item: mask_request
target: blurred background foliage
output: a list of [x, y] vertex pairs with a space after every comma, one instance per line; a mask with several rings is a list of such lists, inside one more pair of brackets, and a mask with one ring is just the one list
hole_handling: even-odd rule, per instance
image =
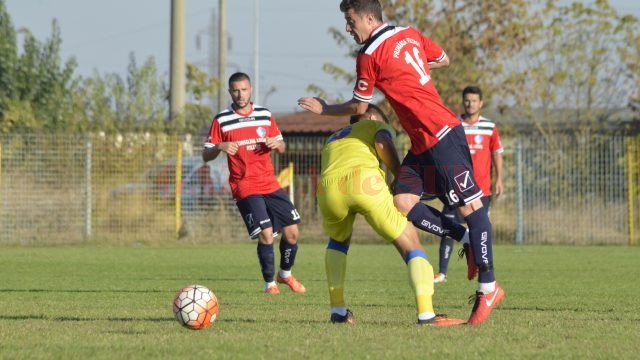
[[[451, 59], [451, 67], [433, 72], [433, 77], [444, 103], [459, 112], [461, 89], [470, 84], [481, 85], [486, 95], [485, 108], [530, 122], [542, 131], [559, 120], [593, 131], [622, 117], [636, 121], [640, 116], [640, 25], [636, 17], [618, 14], [606, 0], [597, 0], [588, 5], [578, 2], [560, 6], [559, 1], [523, 0], [480, 2], [473, 0], [445, 0], [438, 2], [415, 0], [384, 1], [385, 20], [392, 24], [416, 27], [441, 45]], [[56, 19], [52, 21], [50, 38], [37, 40], [28, 29], [14, 27], [4, 1], [0, 0], [0, 133], [117, 133], [140, 132], [178, 134], [203, 132], [210, 123], [214, 110], [201, 102], [204, 98], [215, 95], [219, 80], [192, 64], [186, 66], [188, 104], [183, 111], [184, 121], [168, 122], [168, 80], [166, 74], [160, 74], [153, 56], [141, 62], [131, 52], [126, 75], [95, 72], [92, 76], [82, 77], [75, 74], [77, 64], [75, 58], [61, 59], [60, 51], [63, 40]], [[353, 58], [359, 46], [342, 29], [329, 28], [337, 43]], [[328, 61], [323, 70], [337, 82], [354, 83], [354, 71], [339, 68]], [[307, 90], [329, 100], [341, 100], [312, 83]]]

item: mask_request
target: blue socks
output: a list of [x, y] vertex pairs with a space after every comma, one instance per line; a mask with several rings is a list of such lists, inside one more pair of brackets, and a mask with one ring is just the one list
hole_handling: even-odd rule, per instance
[[265, 245], [267, 244], [258, 243], [257, 248], [257, 252], [264, 281], [267, 283], [274, 281], [275, 272], [274, 261], [274, 253], [273, 244]]
[[441, 237], [448, 236], [456, 240], [460, 241], [463, 237], [467, 229], [462, 225], [442, 215], [440, 211], [421, 202], [417, 202], [415, 205], [407, 215], [408, 220], [412, 222], [414, 226], [422, 230]]
[[439, 272], [446, 275], [447, 273], [449, 261], [452, 253], [454, 244], [454, 240], [448, 237], [442, 237], [440, 242], [439, 251]]
[[482, 207], [465, 218], [469, 229], [470, 242], [474, 255], [475, 263], [478, 265], [479, 273], [478, 283], [489, 283], [495, 281], [493, 265], [492, 240], [492, 226], [489, 219], [486, 207]]
[[279, 248], [281, 256], [280, 257], [280, 267], [282, 270], [289, 271], [293, 267], [298, 248], [297, 242], [294, 246], [283, 239], [282, 237], [279, 244]]

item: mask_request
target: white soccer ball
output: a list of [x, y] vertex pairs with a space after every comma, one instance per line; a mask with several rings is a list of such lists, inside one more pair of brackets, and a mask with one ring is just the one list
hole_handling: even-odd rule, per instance
[[190, 329], [197, 330], [207, 327], [213, 324], [217, 317], [219, 310], [219, 304], [217, 298], [213, 292], [205, 286], [199, 285], [190, 285], [180, 290], [173, 301], [173, 310], [176, 320], [182, 325]]

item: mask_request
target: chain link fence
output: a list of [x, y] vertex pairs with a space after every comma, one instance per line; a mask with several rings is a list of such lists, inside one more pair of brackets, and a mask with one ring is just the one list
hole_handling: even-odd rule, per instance
[[[202, 243], [240, 241], [247, 241], [248, 235], [229, 192], [226, 159], [223, 155], [205, 165], [200, 158], [201, 139], [180, 138], [164, 135], [135, 134], [125, 135], [29, 135], [0, 135], [0, 244], [71, 244], [87, 242], [113, 244], [153, 243], [175, 241]], [[496, 242], [532, 244], [637, 244], [639, 235], [635, 228], [640, 216], [638, 161], [640, 154], [639, 137], [625, 136], [560, 134], [552, 137], [531, 136], [503, 137], [505, 193], [492, 203], [491, 216]], [[273, 156], [277, 173], [292, 163], [294, 168], [293, 189], [294, 201], [302, 217], [300, 229], [302, 241], [325, 240], [315, 196], [320, 166], [320, 151], [326, 137], [286, 137], [288, 149], [285, 154]], [[360, 216], [352, 234], [355, 242], [381, 241]], [[421, 234], [425, 241], [436, 241], [433, 235]], [[439, 209], [443, 205], [436, 201], [431, 204]]]

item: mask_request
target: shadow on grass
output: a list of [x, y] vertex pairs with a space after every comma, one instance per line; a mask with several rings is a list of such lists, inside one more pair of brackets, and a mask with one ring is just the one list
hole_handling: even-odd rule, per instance
[[176, 291], [160, 290], [140, 290], [118, 289], [107, 290], [99, 289], [93, 289], [95, 290], [87, 289], [0, 289], [0, 293], [7, 292], [28, 292], [26, 293], [32, 292], [36, 293], [40, 292], [45, 293], [172, 293]]
[[[123, 322], [153, 322], [157, 323], [164, 322], [174, 322], [176, 321], [174, 317], [92, 317], [70, 316], [50, 316], [42, 314], [37, 315], [0, 315], [0, 321], [4, 320], [13, 321], [36, 320], [41, 320], [61, 322], [83, 322], [100, 321]], [[257, 319], [241, 318], [226, 318], [224, 319], [218, 319], [217, 322], [232, 323], [257, 323]]]
[[42, 315], [0, 315], [0, 320], [43, 320], [63, 322], [71, 322], [94, 321], [103, 321], [126, 322], [142, 321], [153, 322], [172, 322], [176, 320], [172, 317], [142, 317], [138, 318], [134, 317], [107, 317], [103, 318], [95, 317], [63, 316], [49, 316], [40, 314]]

